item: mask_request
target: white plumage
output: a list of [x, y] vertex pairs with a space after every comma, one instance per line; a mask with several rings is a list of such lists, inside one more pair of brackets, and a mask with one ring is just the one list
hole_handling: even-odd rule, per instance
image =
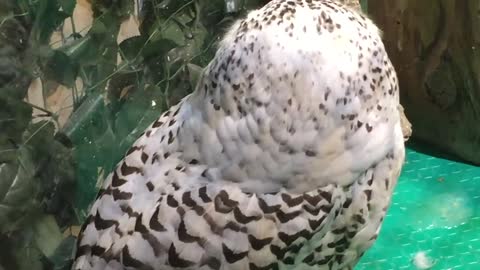
[[377, 28], [370, 20], [334, 1], [323, 0], [274, 0], [261, 9], [250, 12], [246, 18], [235, 23], [225, 36], [215, 57], [205, 70], [195, 91], [165, 113], [147, 129], [108, 178], [93, 206], [79, 238], [74, 269], [351, 269], [374, 241], [379, 231], [404, 160], [404, 143], [400, 124], [398, 83], [395, 72], [386, 53]]

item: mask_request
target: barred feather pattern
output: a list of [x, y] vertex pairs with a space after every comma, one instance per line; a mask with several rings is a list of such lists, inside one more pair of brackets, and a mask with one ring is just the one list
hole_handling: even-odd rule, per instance
[[203, 72], [196, 90], [152, 123], [126, 154], [124, 158], [107, 178], [92, 207], [79, 236], [73, 269], [226, 269], [352, 269], [377, 237], [403, 164], [405, 152], [399, 112], [399, 90], [396, 74], [385, 51], [377, 27], [365, 16], [334, 1], [324, 0], [273, 0], [261, 9], [252, 11], [243, 19], [236, 22], [226, 34], [215, 57]]

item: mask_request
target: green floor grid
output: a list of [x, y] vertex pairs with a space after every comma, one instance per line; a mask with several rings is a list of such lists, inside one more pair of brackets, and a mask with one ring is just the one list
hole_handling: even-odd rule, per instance
[[405, 165], [394, 194], [392, 205], [389, 211], [378, 240], [374, 245], [365, 255], [355, 270], [377, 270], [417, 269], [411, 260], [417, 252], [424, 252], [437, 263], [430, 269], [435, 270], [458, 269], [473, 270], [480, 269], [480, 167], [465, 164], [427, 155], [408, 148]]

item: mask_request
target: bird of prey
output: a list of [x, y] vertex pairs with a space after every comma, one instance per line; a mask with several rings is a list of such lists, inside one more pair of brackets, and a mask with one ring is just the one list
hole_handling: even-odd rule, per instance
[[224, 36], [213, 59], [203, 71], [194, 92], [166, 111], [145, 130], [118, 165], [108, 176], [92, 207], [79, 236], [73, 270], [105, 269], [229, 269], [352, 269], [377, 238], [403, 164], [405, 153], [399, 108], [399, 88], [396, 74], [382, 42], [379, 29], [366, 16], [335, 1], [325, 0], [273, 0], [234, 23]]

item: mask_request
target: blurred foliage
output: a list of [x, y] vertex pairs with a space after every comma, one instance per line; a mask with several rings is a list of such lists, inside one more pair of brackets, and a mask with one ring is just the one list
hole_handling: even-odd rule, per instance
[[55, 131], [52, 121], [32, 121], [32, 107], [24, 101], [31, 80], [39, 70], [37, 63], [45, 58], [43, 47], [49, 46], [46, 37], [58, 26], [65, 14], [52, 12], [55, 2], [49, 1], [32, 3], [24, 1], [12, 1], [2, 0], [0, 4], [0, 208], [0, 269], [43, 269], [48, 263], [46, 251], [52, 253], [53, 234], [44, 235], [39, 233], [40, 228], [57, 232], [57, 242], [63, 241], [59, 226], [64, 227], [75, 221], [73, 204], [71, 200], [74, 189], [74, 170], [71, 145], [66, 137]]
[[[73, 21], [65, 19], [71, 17], [78, 3], [74, 0], [0, 0], [0, 244], [0, 269], [68, 269], [76, 238], [67, 232], [83, 221], [101, 183], [142, 131], [164, 110], [192, 91], [199, 74], [214, 55], [218, 38], [236, 17], [244, 15], [247, 10], [266, 4], [267, 0], [90, 0], [93, 14], [93, 23], [86, 34], [80, 34]], [[71, 89], [74, 100], [73, 112], [65, 124], [57, 131], [55, 114], [44, 109], [47, 120], [32, 118], [32, 105], [25, 101], [29, 85], [33, 78], [40, 78], [44, 87], [61, 84]], [[137, 16], [140, 34], [117, 42], [121, 24], [132, 16]], [[50, 44], [52, 34], [70, 21], [74, 31], [59, 48]], [[76, 82], [79, 77], [83, 83], [83, 92], [79, 93]]]

